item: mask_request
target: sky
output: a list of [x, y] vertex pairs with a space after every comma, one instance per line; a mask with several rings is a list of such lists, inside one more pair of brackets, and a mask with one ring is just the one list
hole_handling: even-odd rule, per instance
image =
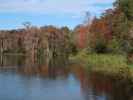
[[39, 26], [50, 25], [54, 25], [58, 27], [65, 26], [69, 26], [67, 27], [73, 28], [77, 25], [82, 23], [84, 21], [86, 12], [89, 12], [91, 16], [100, 16], [106, 9], [111, 8], [114, 6], [112, 5], [115, 0], [0, 0], [0, 29], [11, 29], [22, 28], [24, 22], [29, 22], [33, 25]]

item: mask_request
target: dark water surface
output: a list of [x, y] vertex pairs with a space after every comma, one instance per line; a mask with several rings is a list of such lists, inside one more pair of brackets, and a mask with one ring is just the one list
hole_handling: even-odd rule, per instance
[[125, 80], [126, 81], [115, 80], [112, 78], [105, 76], [99, 74], [94, 72], [86, 73], [84, 67], [78, 64], [71, 64], [71, 65], [65, 62], [65, 60], [57, 58], [53, 60], [49, 61], [46, 60], [44, 63], [35, 63], [35, 59], [25, 58], [26, 57], [9, 56], [5, 56], [0, 58], [0, 100], [133, 100], [133, 92], [130, 85], [129, 86], [129, 82]]

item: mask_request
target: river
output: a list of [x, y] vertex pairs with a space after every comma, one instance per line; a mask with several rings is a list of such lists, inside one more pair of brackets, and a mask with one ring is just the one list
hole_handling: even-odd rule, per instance
[[133, 100], [133, 92], [129, 83], [127, 80], [122, 81], [113, 79], [113, 78], [101, 74], [96, 72], [91, 72], [91, 71], [87, 73], [83, 65], [66, 63], [65, 60], [57, 58], [50, 61], [46, 61], [43, 63], [35, 63], [35, 60], [30, 59], [25, 57], [9, 56], [1, 56], [0, 61], [0, 100]]

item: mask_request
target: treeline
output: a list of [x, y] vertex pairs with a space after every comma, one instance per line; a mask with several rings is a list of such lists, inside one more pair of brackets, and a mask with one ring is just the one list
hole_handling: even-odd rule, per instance
[[56, 56], [56, 55], [65, 54], [69, 55], [70, 54], [74, 54], [79, 50], [85, 48], [90, 52], [101, 53], [119, 53], [123, 54], [132, 53], [133, 51], [133, 0], [116, 0], [112, 9], [108, 9], [99, 17], [95, 17], [91, 22], [89, 21], [85, 24], [78, 25], [74, 30], [71, 30], [67, 27], [58, 28], [53, 26], [35, 27], [31, 26], [30, 24], [26, 23], [24, 29], [13, 30], [7, 31], [0, 31], [0, 44], [1, 52], [6, 53], [16, 53], [35, 54], [41, 55], [42, 54]]
[[53, 56], [62, 55], [66, 55], [66, 56], [71, 53], [75, 50], [75, 45], [73, 41], [72, 31], [69, 28], [65, 27], [59, 28], [52, 26], [46, 26], [38, 28], [38, 27], [31, 26], [30, 24], [26, 23], [25, 26], [25, 28], [21, 29], [6, 31], [0, 31], [0, 45], [1, 53], [20, 53], [28, 55], [42, 55]]
[[109, 53], [107, 52], [116, 53], [132, 53], [133, 51], [133, 0], [116, 0], [115, 4], [114, 2], [114, 7], [111, 9], [107, 9], [100, 17], [96, 17], [92, 20], [91, 24], [89, 23], [85, 25], [81, 25], [80, 28], [81, 34], [85, 34], [83, 33], [86, 32], [86, 35], [84, 35], [84, 39], [87, 36], [85, 43], [87, 44], [85, 48], [87, 48], [89, 52], [104, 53]]

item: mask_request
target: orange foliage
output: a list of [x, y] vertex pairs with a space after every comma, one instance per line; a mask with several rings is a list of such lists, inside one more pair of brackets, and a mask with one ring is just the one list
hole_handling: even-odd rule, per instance
[[89, 30], [88, 32], [89, 28], [88, 26], [79, 26], [79, 28], [77, 28], [76, 32], [78, 33], [77, 36], [78, 34], [78, 39], [77, 44], [79, 48], [85, 48], [87, 45], [87, 40], [88, 38], [87, 39], [88, 35]]
[[108, 41], [109, 40], [113, 37], [112, 36], [111, 28], [108, 22], [105, 18], [100, 19], [94, 18], [91, 25], [90, 26], [90, 32], [94, 34], [97, 39], [98, 37], [96, 36], [99, 36], [99, 39], [101, 37]]

